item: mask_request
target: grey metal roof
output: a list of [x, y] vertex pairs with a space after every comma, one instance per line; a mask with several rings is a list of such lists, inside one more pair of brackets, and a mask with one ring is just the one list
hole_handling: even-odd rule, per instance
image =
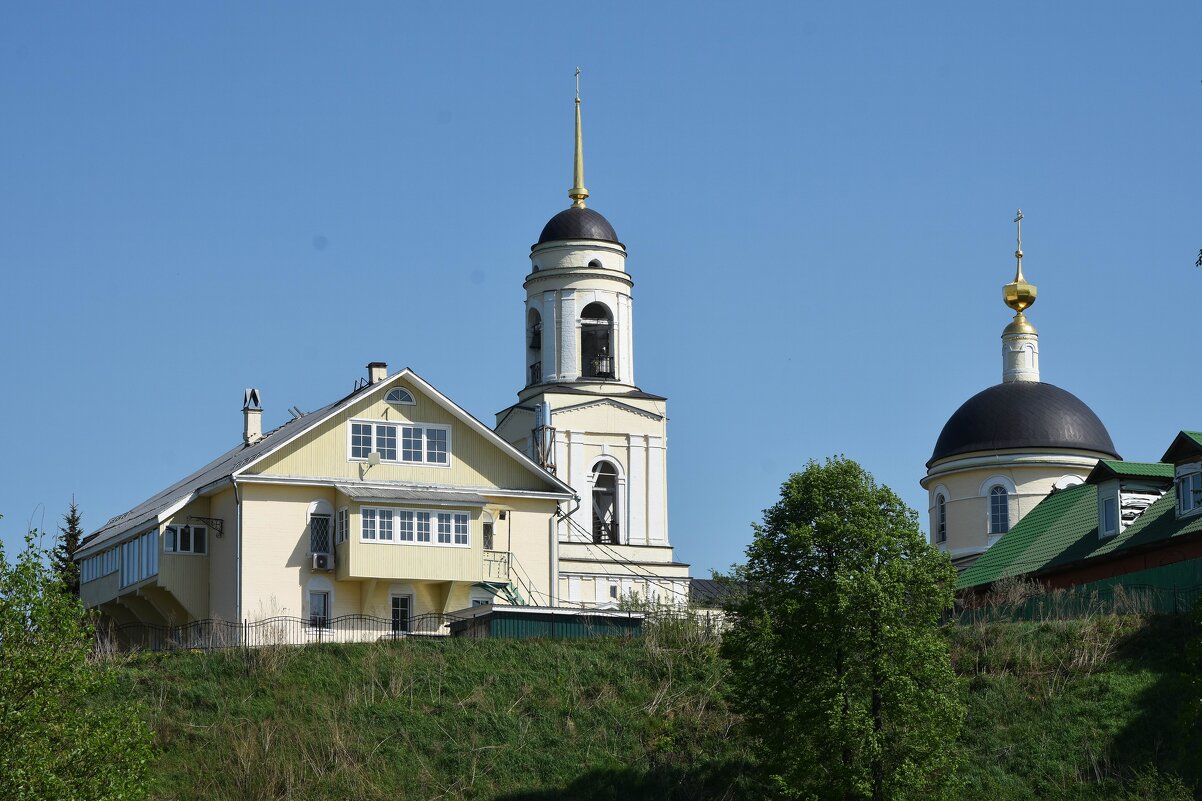
[[927, 466], [947, 457], [977, 451], [992, 451], [1036, 447], [1088, 451], [1119, 459], [1115, 447], [1105, 427], [1093, 411], [1073, 394], [1051, 384], [1017, 381], [993, 386], [969, 398], [951, 417], [943, 428]]
[[477, 505], [485, 505], [486, 497], [476, 493], [463, 491], [447, 490], [431, 487], [368, 487], [341, 483], [335, 485], [338, 490], [356, 501], [373, 500], [402, 501], [432, 503], [447, 503]]
[[573, 206], [554, 215], [545, 225], [535, 246], [549, 241], [572, 240], [595, 240], [606, 241], [620, 244], [616, 232], [606, 218], [594, 209]]
[[348, 399], [350, 395], [299, 418], [295, 418], [268, 432], [259, 440], [251, 445], [239, 444], [196, 471], [159, 492], [128, 511], [112, 518], [102, 527], [85, 538], [80, 547], [81, 551], [119, 536], [131, 530], [156, 522], [159, 514], [177, 502], [187, 498], [198, 491], [229, 478], [235, 471], [267, 452], [283, 441], [316, 425], [324, 419], [325, 414]]

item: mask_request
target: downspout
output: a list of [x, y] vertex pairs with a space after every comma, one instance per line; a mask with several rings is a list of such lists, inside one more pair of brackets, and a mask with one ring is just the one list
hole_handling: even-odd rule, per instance
[[236, 605], [235, 612], [235, 622], [242, 623], [242, 586], [243, 582], [242, 571], [242, 503], [238, 485], [235, 479], [231, 478], [235, 497], [236, 511], [234, 536], [235, 540]]

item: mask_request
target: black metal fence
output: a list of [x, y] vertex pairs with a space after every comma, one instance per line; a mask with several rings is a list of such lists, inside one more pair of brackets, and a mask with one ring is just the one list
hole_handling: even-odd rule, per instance
[[235, 622], [218, 619], [208, 619], [180, 625], [156, 625], [140, 623], [106, 623], [98, 626], [96, 632], [97, 647], [101, 649], [157, 651], [183, 649], [215, 650], [238, 647], [263, 647], [320, 643], [364, 642], [415, 636], [445, 636], [449, 634], [449, 624], [457, 617], [447, 614], [429, 614], [397, 619], [354, 614], [325, 619], [280, 616], [252, 621]]

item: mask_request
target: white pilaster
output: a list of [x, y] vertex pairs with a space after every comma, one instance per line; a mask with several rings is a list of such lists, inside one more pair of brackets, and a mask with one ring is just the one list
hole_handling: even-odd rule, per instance
[[569, 443], [569, 483], [580, 497], [580, 503], [572, 517], [577, 525], [572, 527], [570, 541], [589, 541], [584, 532], [591, 532], [592, 508], [592, 494], [585, 465], [583, 432], [565, 432], [565, 438]]
[[619, 377], [623, 382], [631, 385], [635, 383], [634, 376], [633, 353], [633, 327], [632, 298], [627, 295], [621, 295], [619, 299], [619, 306], [621, 314], [622, 326], [621, 330], [620, 369], [621, 373]]
[[573, 381], [580, 377], [578, 347], [579, 335], [575, 291], [570, 289], [564, 289], [560, 295], [559, 346], [558, 381]]
[[647, 458], [646, 435], [632, 434], [629, 439], [628, 476], [629, 498], [629, 535], [628, 544], [643, 545], [649, 544], [647, 521], [647, 481], [646, 462]]
[[649, 544], [665, 545], [669, 543], [666, 499], [666, 455], [664, 438], [657, 436], [647, 436], [647, 493]]
[[556, 291], [546, 291], [541, 294], [541, 311], [543, 323], [542, 350], [543, 380], [547, 382], [554, 382], [558, 380], [558, 368], [557, 357], [558, 333], [556, 299]]

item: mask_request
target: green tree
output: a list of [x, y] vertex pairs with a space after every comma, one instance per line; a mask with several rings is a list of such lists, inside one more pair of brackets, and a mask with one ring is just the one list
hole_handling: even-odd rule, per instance
[[78, 597], [80, 580], [79, 569], [73, 558], [83, 537], [82, 523], [77, 504], [73, 497], [68, 511], [63, 517], [64, 526], [60, 526], [60, 535], [52, 553], [52, 565], [59, 577], [64, 588], [73, 595]]
[[743, 590], [731, 605], [734, 624], [724, 638], [723, 650], [732, 665], [732, 695], [761, 743], [773, 784], [784, 797], [811, 799], [932, 799], [956, 797], [956, 745], [965, 714], [947, 645], [939, 630], [941, 615], [952, 606], [955, 572], [946, 556], [931, 548], [920, 533], [916, 514], [854, 461], [833, 457], [824, 465], [813, 462], [782, 484], [780, 500], [766, 512], [747, 551], [748, 563], [735, 571]]
[[98, 693], [116, 679], [112, 669], [89, 661], [93, 641], [80, 600], [64, 590], [60, 577], [49, 565], [49, 553], [37, 546], [35, 534], [26, 535], [25, 548], [11, 564], [0, 546], [0, 795], [16, 801], [130, 800], [143, 798], [152, 754], [150, 730], [134, 706], [97, 702]]

